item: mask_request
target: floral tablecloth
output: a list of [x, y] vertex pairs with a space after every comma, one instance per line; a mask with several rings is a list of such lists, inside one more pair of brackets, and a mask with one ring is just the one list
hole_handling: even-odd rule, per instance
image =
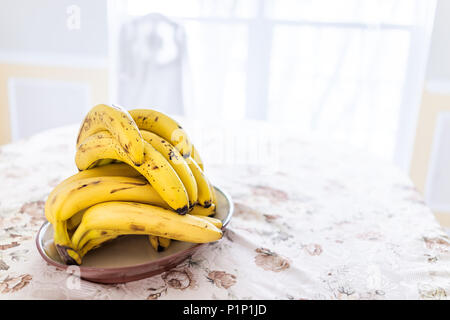
[[46, 198], [52, 188], [65, 178], [76, 172], [74, 161], [74, 147], [77, 125], [43, 132], [28, 139], [0, 147], [0, 299], [398, 299], [445, 299], [450, 292], [450, 241], [408, 178], [392, 166], [355, 149], [340, 145], [287, 135], [277, 140], [276, 166], [268, 170], [255, 164], [262, 159], [247, 161], [206, 161], [225, 148], [219, 141], [204, 140], [202, 147], [208, 174], [213, 182], [228, 192], [234, 200], [235, 214], [222, 240], [208, 245], [174, 269], [154, 277], [124, 284], [104, 285], [81, 281], [74, 287], [74, 276], [45, 263], [38, 253], [34, 242], [37, 231], [45, 220], [43, 209]]

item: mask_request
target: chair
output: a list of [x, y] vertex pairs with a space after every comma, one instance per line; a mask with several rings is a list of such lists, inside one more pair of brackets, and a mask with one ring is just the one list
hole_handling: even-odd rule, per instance
[[143, 108], [156, 107], [164, 112], [171, 114], [184, 114], [184, 85], [183, 70], [186, 58], [185, 32], [181, 26], [160, 14], [152, 13], [123, 24], [120, 31], [118, 43], [118, 89], [118, 103], [126, 108]]

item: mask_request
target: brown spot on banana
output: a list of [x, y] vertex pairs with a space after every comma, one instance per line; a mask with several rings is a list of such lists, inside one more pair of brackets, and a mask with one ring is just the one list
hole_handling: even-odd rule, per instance
[[204, 202], [203, 206], [204, 208], [208, 208], [212, 205], [212, 201], [210, 200], [208, 200]]
[[179, 214], [182, 215], [186, 215], [184, 214], [188, 213], [189, 209], [188, 205], [185, 205], [184, 207], [176, 209], [175, 211]]
[[145, 227], [140, 225], [132, 224], [130, 224], [130, 229], [134, 231], [145, 231]]
[[86, 184], [84, 184], [77, 188], [77, 190], [79, 190], [86, 187], [90, 185], [94, 185], [100, 183], [101, 181], [99, 180], [97, 181], [96, 181]]
[[144, 186], [149, 184], [148, 181], [146, 181], [141, 183], [131, 182], [121, 182], [121, 184], [124, 184], [138, 186]]
[[78, 265], [77, 261], [70, 256], [67, 251], [69, 250], [76, 251], [67, 246], [60, 245], [56, 245], [56, 249], [59, 255], [63, 260], [65, 264], [70, 265]]
[[110, 193], [111, 194], [121, 191], [131, 189], [135, 187], [125, 187], [123, 188], [119, 188], [111, 190]]

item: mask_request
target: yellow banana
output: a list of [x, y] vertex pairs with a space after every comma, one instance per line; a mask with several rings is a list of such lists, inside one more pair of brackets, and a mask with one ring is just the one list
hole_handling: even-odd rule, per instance
[[[205, 208], [199, 205], [195, 205], [190, 211], [189, 214], [196, 216], [205, 218], [209, 219], [211, 215], [215, 214], [216, 210], [216, 205], [213, 203], [209, 208]], [[69, 219], [67, 221], [67, 228], [70, 232], [70, 230], [74, 230], [81, 222], [82, 217], [84, 213], [84, 209], [74, 215]], [[168, 206], [166, 205], [162, 205], [162, 207], [168, 208]]]
[[166, 114], [150, 109], [136, 109], [129, 111], [132, 118], [133, 118], [139, 129], [150, 131], [160, 136], [169, 142], [178, 149], [185, 159], [191, 155], [192, 146], [187, 134], [177, 122]]
[[[191, 157], [198, 165], [203, 172], [204, 172], [204, 166], [203, 161], [198, 151], [193, 144], [192, 147]], [[217, 205], [216, 194], [215, 189], [211, 183], [210, 182], [210, 186], [212, 198], [212, 204]], [[215, 212], [215, 207], [212, 213]]]
[[87, 170], [80, 171], [72, 176], [64, 180], [66, 182], [71, 182], [75, 180], [79, 180], [81, 179], [93, 177], [112, 176], [137, 177], [142, 177], [142, 175], [135, 169], [131, 166], [125, 163], [111, 163], [111, 164], [95, 167], [91, 169]]
[[189, 213], [193, 215], [204, 216], [209, 216], [214, 214], [216, 210], [216, 208], [215, 204], [211, 204], [211, 206], [207, 208], [205, 208], [197, 204], [193, 207], [193, 208]]
[[[99, 247], [103, 244], [118, 237], [118, 235], [116, 232], [101, 230], [102, 231], [94, 230], [90, 230], [87, 236], [90, 240], [86, 242], [82, 248], [78, 251], [80, 256], [83, 257], [89, 251]], [[172, 240], [170, 238], [160, 237], [152, 235], [148, 236], [151, 246], [158, 252], [162, 252], [170, 246]], [[212, 224], [219, 229], [223, 228], [222, 227], [222, 222], [218, 219], [212, 218], [210, 217], [198, 216], [199, 218], [204, 219]]]
[[113, 160], [111, 159], [102, 159], [100, 160], [96, 163], [96, 167], [104, 166], [112, 163]]
[[137, 166], [143, 164], [144, 160], [144, 144], [139, 130], [129, 113], [124, 109], [118, 106], [111, 106], [100, 104], [93, 107], [86, 116], [80, 128], [77, 140], [77, 148], [81, 145], [85, 139], [96, 133], [103, 131], [107, 131], [114, 137], [121, 147], [127, 159]]
[[[56, 186], [51, 193], [47, 199], [53, 199], [55, 195], [59, 193], [64, 188], [69, 184], [75, 181], [78, 181], [89, 178], [111, 176], [136, 177], [144, 177], [132, 167], [124, 163], [114, 163], [79, 172], [66, 179]], [[73, 230], [80, 223], [82, 215], [82, 211], [67, 221], [67, 230]], [[48, 217], [47, 215], [51, 212], [50, 205], [51, 201], [46, 201], [45, 208], [45, 213], [49, 222], [54, 220], [52, 216]], [[59, 225], [59, 229], [63, 231], [57, 233], [63, 235], [62, 242], [69, 244], [67, 240], [65, 228]], [[72, 254], [72, 256], [76, 256], [76, 254]], [[65, 257], [68, 254], [64, 253]]]
[[222, 236], [222, 231], [209, 222], [204, 219], [190, 215], [179, 215], [172, 211], [155, 206], [140, 203], [130, 202], [117, 202], [114, 201], [97, 204], [87, 209], [80, 224], [73, 235], [72, 242], [75, 248], [80, 249], [89, 241], [100, 236], [102, 232], [112, 232], [119, 235], [126, 234], [142, 234], [153, 235], [183, 241], [198, 243], [204, 243], [219, 240]]
[[[78, 253], [81, 258], [85, 256], [87, 252], [88, 252], [99, 247], [105, 243], [118, 237], [117, 235], [110, 235], [106, 234], [102, 236], [97, 238], [94, 238], [87, 242], [84, 247], [79, 250], [78, 249]], [[81, 264], [81, 259], [80, 262]]]
[[164, 251], [164, 248], [159, 246], [159, 237], [157, 236], [149, 235], [148, 238], [151, 245], [155, 251], [160, 252]]
[[219, 229], [223, 228], [222, 227], [222, 221], [219, 219], [212, 217], [196, 215], [192, 215], [198, 217], [207, 221], [211, 223]]
[[160, 246], [161, 246], [165, 249], [167, 249], [170, 245], [172, 240], [170, 238], [158, 237]]
[[75, 161], [80, 172], [61, 182], [48, 197], [45, 207], [45, 217], [53, 224], [56, 249], [65, 262], [69, 264], [81, 264], [83, 256], [91, 250], [121, 235], [134, 234], [147, 235], [151, 244], [158, 252], [170, 246], [171, 239], [196, 243], [204, 243], [219, 240], [222, 236], [222, 221], [209, 217], [215, 213], [216, 203], [215, 190], [204, 173], [203, 161], [184, 130], [174, 119], [158, 111], [137, 109], [129, 112], [120, 107], [100, 104], [93, 107], [86, 116], [80, 128], [77, 139], [77, 150]]
[[189, 198], [190, 208], [197, 202], [198, 197], [197, 184], [194, 176], [186, 161], [182, 156], [178, 150], [167, 141], [161, 137], [149, 131], [141, 130], [141, 132], [143, 139], [152, 145], [156, 150], [162, 154], [174, 169], [178, 175], [185, 187]]
[[74, 230], [81, 222], [85, 210], [82, 210], [80, 211], [67, 220], [67, 229], [69, 232]]
[[[91, 233], [90, 239], [79, 251], [80, 256], [82, 257], [89, 251], [97, 248], [106, 242], [115, 239], [118, 235], [112, 232], [105, 232], [100, 231], [101, 235], [97, 238], [92, 238], [93, 235]], [[172, 239], [168, 238], [161, 237], [150, 235], [148, 236], [151, 246], [158, 252], [162, 252], [170, 246]], [[204, 219], [209, 222], [219, 229], [223, 228], [222, 227], [222, 222], [218, 219], [212, 218], [210, 217], [198, 216], [202, 219]], [[99, 235], [98, 231], [96, 234]]]
[[57, 220], [68, 220], [80, 211], [100, 202], [111, 201], [133, 201], [152, 204], [168, 208], [166, 203], [145, 179], [140, 178], [109, 176], [95, 177], [78, 180], [65, 184], [56, 192], [52, 192], [49, 196], [45, 208], [45, 213], [48, 221], [52, 223]]
[[170, 246], [171, 240], [172, 239], [161, 237], [156, 236], [152, 235], [148, 235], [151, 246], [158, 252], [161, 252], [168, 248]]
[[210, 184], [207, 178], [197, 163], [190, 156], [187, 160], [188, 165], [190, 168], [195, 178], [197, 184], [198, 190], [198, 203], [205, 208], [209, 208], [212, 203], [212, 194]]
[[192, 159], [194, 159], [197, 164], [198, 164], [202, 171], [204, 171], [204, 166], [203, 161], [199, 154], [197, 149], [192, 145], [191, 155]]
[[98, 167], [93, 168], [88, 170], [81, 171], [75, 174], [64, 180], [59, 184], [55, 188], [51, 193], [56, 193], [65, 186], [65, 185], [74, 181], [80, 180], [93, 177], [113, 176], [134, 177], [144, 177], [132, 167], [127, 164], [121, 163], [119, 164], [110, 164]]
[[145, 177], [156, 191], [167, 204], [179, 214], [183, 214], [187, 213], [189, 206], [189, 199], [185, 187], [175, 171], [162, 154], [157, 151], [153, 146], [143, 140], [145, 149], [145, 161], [141, 166], [137, 167], [127, 159], [122, 149], [115, 139], [114, 140], [108, 132], [104, 131], [93, 135], [85, 140], [78, 148], [75, 161], [79, 170], [85, 170], [92, 163], [100, 159], [115, 159], [123, 161], [127, 163]]
[[79, 255], [77, 251], [73, 249], [72, 244], [67, 231], [67, 221], [58, 221], [55, 223], [53, 223], [54, 233], [54, 241], [56, 250], [63, 261], [67, 264], [74, 264], [79, 263], [80, 259]]
[[[67, 248], [73, 247], [67, 230], [72, 230], [74, 225], [78, 224], [81, 217], [77, 216], [77, 213], [93, 205], [107, 201], [133, 201], [158, 205], [164, 207], [168, 207], [164, 200], [161, 198], [145, 179], [139, 178], [120, 177], [110, 176], [96, 177], [77, 180], [66, 184], [57, 192], [52, 192], [48, 198], [45, 208], [46, 219], [54, 225], [54, 242], [59, 252], [63, 251]], [[62, 253], [63, 260], [67, 256]], [[75, 220], [72, 219], [75, 215]]]

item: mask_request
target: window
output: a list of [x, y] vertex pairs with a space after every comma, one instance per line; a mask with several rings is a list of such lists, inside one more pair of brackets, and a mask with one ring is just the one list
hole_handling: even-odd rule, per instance
[[220, 116], [225, 119], [240, 119], [249, 118], [269, 121], [299, 132], [328, 136], [368, 150], [387, 160], [396, 159], [401, 165], [408, 156], [408, 144], [413, 142], [415, 109], [420, 95], [429, 37], [428, 31], [434, 8], [434, 1], [410, 0], [222, 0], [184, 0], [148, 1], [128, 0], [122, 13], [126, 18], [158, 12], [180, 23], [186, 29], [192, 103], [186, 111], [187, 116], [200, 117]]

